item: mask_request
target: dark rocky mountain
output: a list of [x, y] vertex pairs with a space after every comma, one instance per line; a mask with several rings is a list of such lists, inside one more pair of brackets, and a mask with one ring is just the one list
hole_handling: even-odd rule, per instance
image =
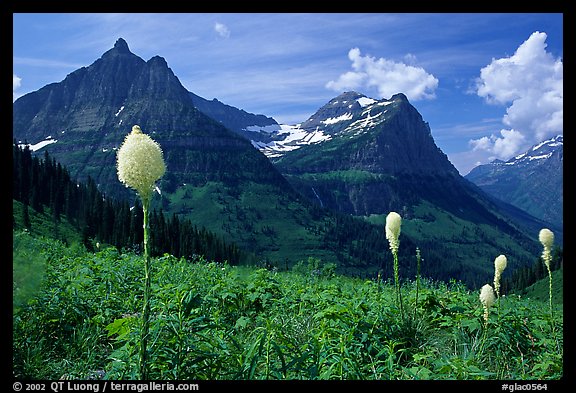
[[479, 213], [477, 219], [484, 220], [491, 215], [484, 212], [469, 184], [462, 178], [443, 152], [435, 144], [428, 125], [403, 94], [398, 94], [387, 100], [375, 100], [354, 92], [347, 92], [331, 100], [299, 126], [308, 132], [322, 133], [325, 137], [315, 142], [300, 147], [273, 159], [277, 167], [303, 193], [329, 207], [355, 215], [366, 216], [373, 214], [383, 214], [391, 210], [402, 210], [406, 206], [414, 205], [422, 198], [445, 208], [454, 214], [476, 216], [475, 212]]
[[[118, 182], [115, 171], [115, 152], [133, 125], [137, 124], [161, 144], [171, 174], [165, 182], [181, 181], [191, 183], [226, 177], [231, 172], [236, 180], [239, 173], [245, 178], [257, 181], [270, 181], [281, 184], [286, 182], [260, 153], [255, 151], [249, 142], [202, 113], [194, 106], [189, 93], [182, 85], [162, 57], [156, 56], [146, 61], [130, 52], [127, 43], [120, 38], [113, 47], [91, 65], [72, 72], [61, 82], [48, 85], [17, 100], [13, 106], [13, 136], [19, 141], [35, 144], [44, 141], [52, 142], [49, 146], [50, 152], [57, 160], [68, 167], [73, 175], [83, 178], [90, 176], [96, 180], [104, 192], [122, 193], [123, 187]], [[177, 184], [164, 184], [173, 190]]]
[[497, 198], [513, 205], [544, 221], [548, 222], [555, 228], [562, 228], [563, 224], [563, 136], [559, 135], [535, 145], [523, 153], [511, 158], [507, 161], [495, 160], [490, 163], [476, 167], [465, 177], [486, 192]]
[[[13, 137], [18, 142], [27, 143], [40, 154], [45, 150], [80, 180], [90, 177], [96, 181], [100, 190], [107, 194], [135, 199], [134, 192], [126, 188], [118, 181], [115, 167], [116, 151], [135, 123], [162, 145], [168, 171], [159, 184], [163, 196], [155, 198], [156, 208], [162, 207], [166, 213], [173, 213], [191, 218], [196, 223], [224, 236], [258, 255], [274, 256], [279, 247], [276, 242], [296, 242], [292, 233], [307, 234], [302, 225], [312, 226], [308, 207], [302, 204], [301, 198], [265, 156], [253, 147], [250, 142], [199, 111], [164, 59], [158, 56], [146, 61], [131, 53], [124, 39], [119, 39], [113, 47], [92, 64], [71, 73], [61, 82], [48, 85], [15, 101], [13, 105]], [[255, 236], [253, 232], [261, 230], [260, 226], [248, 228], [258, 216], [269, 236]], [[264, 206], [247, 207], [244, 202], [256, 195]], [[302, 241], [303, 248], [294, 252], [301, 259], [307, 258], [307, 241]], [[275, 231], [269, 221], [284, 220], [282, 230]], [[311, 249], [319, 244], [315, 236], [310, 235]]]

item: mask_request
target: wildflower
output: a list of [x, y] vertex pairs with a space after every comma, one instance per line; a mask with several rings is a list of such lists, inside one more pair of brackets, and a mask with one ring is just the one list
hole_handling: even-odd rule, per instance
[[386, 237], [389, 240], [390, 248], [393, 254], [395, 286], [397, 299], [397, 303], [399, 304], [402, 317], [404, 320], [404, 315], [402, 301], [401, 290], [399, 280], [398, 252], [399, 244], [399, 239], [401, 223], [401, 217], [398, 213], [394, 212], [390, 212], [386, 218], [386, 223], [385, 227]]
[[495, 300], [494, 292], [492, 287], [488, 284], [485, 284], [481, 289], [480, 296], [480, 300], [484, 308], [484, 317], [485, 321], [487, 321], [490, 307], [494, 304]]
[[551, 250], [554, 242], [554, 236], [553, 232], [546, 228], [542, 228], [539, 233], [539, 239], [544, 248], [542, 254], [542, 258], [546, 266], [548, 272], [549, 278], [549, 298], [550, 322], [552, 326], [552, 330], [554, 333], [554, 318], [552, 298], [553, 279], [550, 265], [552, 260]]
[[142, 202], [143, 211], [144, 249], [144, 301], [142, 317], [143, 326], [141, 332], [139, 353], [140, 357], [140, 379], [147, 379], [148, 368], [147, 363], [147, 349], [149, 325], [150, 304], [149, 300], [150, 292], [150, 263], [150, 248], [149, 213], [152, 196], [156, 181], [164, 174], [166, 169], [161, 148], [159, 144], [143, 133], [138, 125], [133, 125], [131, 134], [127, 135], [117, 154], [117, 172], [119, 180], [127, 186], [136, 190]]
[[539, 239], [544, 248], [542, 255], [543, 260], [546, 265], [549, 270], [550, 268], [550, 263], [552, 258], [551, 253], [552, 246], [554, 242], [554, 236], [553, 232], [546, 228], [543, 228], [539, 233]]
[[399, 246], [399, 239], [401, 223], [401, 217], [398, 213], [394, 212], [390, 212], [386, 218], [386, 224], [385, 229], [386, 233], [386, 237], [389, 241], [390, 247], [393, 253], [397, 253]]
[[500, 255], [494, 260], [495, 269], [494, 284], [494, 288], [498, 297], [500, 296], [499, 292], [500, 286], [500, 280], [502, 272], [503, 272], [507, 265], [507, 260], [506, 256], [502, 255]]
[[119, 180], [127, 186], [136, 190], [141, 197], [148, 198], [154, 189], [155, 183], [165, 172], [166, 168], [163, 158], [163, 154], [160, 145], [147, 135], [143, 133], [138, 125], [134, 125], [131, 133], [127, 135], [117, 154], [117, 171]]

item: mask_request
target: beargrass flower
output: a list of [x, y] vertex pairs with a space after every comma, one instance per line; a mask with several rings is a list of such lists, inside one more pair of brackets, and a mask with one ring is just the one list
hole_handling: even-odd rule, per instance
[[552, 231], [546, 228], [542, 228], [539, 233], [539, 239], [544, 248], [542, 254], [542, 258], [547, 269], [549, 277], [549, 308], [551, 317], [550, 322], [552, 326], [552, 330], [554, 331], [554, 318], [552, 298], [553, 279], [552, 277], [551, 266], [552, 256], [551, 252], [554, 241], [554, 235]]
[[488, 319], [489, 311], [490, 307], [494, 304], [495, 300], [494, 292], [492, 287], [488, 284], [485, 284], [481, 289], [480, 296], [480, 300], [484, 308], [484, 318], [486, 322]]
[[138, 125], [133, 125], [131, 133], [127, 135], [117, 154], [117, 171], [119, 180], [127, 186], [136, 190], [141, 197], [148, 198], [154, 189], [156, 181], [164, 174], [166, 169], [160, 145], [147, 135], [143, 133]]
[[544, 227], [539, 233], [539, 240], [544, 248], [542, 255], [544, 262], [549, 269], [550, 267], [550, 263], [552, 258], [551, 255], [551, 251], [554, 241], [554, 235], [552, 231]]
[[147, 379], [148, 372], [147, 359], [147, 347], [149, 331], [149, 324], [150, 304], [149, 300], [151, 283], [150, 274], [151, 269], [150, 252], [150, 238], [149, 215], [152, 193], [155, 188], [155, 183], [166, 171], [163, 155], [160, 145], [142, 131], [138, 125], [134, 125], [130, 134], [126, 136], [117, 154], [117, 172], [119, 180], [128, 187], [135, 189], [142, 201], [143, 212], [144, 248], [144, 301], [142, 317], [142, 328], [140, 338], [140, 379]]
[[503, 272], [507, 265], [507, 259], [505, 255], [500, 255], [494, 260], [495, 269], [494, 284], [494, 288], [498, 297], [500, 296], [500, 291], [499, 293], [500, 285], [500, 280], [502, 272]]
[[386, 237], [389, 242], [391, 251], [397, 254], [399, 246], [399, 238], [401, 226], [401, 217], [398, 213], [394, 212], [390, 212], [386, 218], [386, 224], [385, 229], [386, 233]]
[[395, 212], [390, 212], [386, 218], [385, 232], [393, 255], [395, 286], [397, 299], [397, 303], [399, 304], [402, 319], [404, 319], [404, 315], [403, 308], [401, 290], [399, 280], [398, 252], [399, 246], [399, 239], [401, 223], [401, 216]]

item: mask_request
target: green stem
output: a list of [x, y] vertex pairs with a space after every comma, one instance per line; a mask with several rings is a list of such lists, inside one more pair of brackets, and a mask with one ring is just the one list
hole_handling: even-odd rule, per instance
[[417, 267], [416, 284], [415, 309], [414, 307], [414, 318], [415, 318], [417, 310], [418, 304], [419, 286], [420, 272], [420, 267], [421, 257], [419, 248], [416, 248]]
[[480, 354], [482, 353], [487, 336], [489, 311], [487, 311], [487, 318], [486, 318], [483, 331], [481, 344], [479, 349], [478, 352]]
[[394, 260], [394, 270], [396, 293], [397, 297], [397, 301], [399, 304], [402, 319], [404, 319], [402, 296], [400, 288], [399, 278], [399, 274], [398, 259], [397, 252], [393, 252]]
[[150, 286], [150, 264], [149, 235], [149, 217], [150, 197], [141, 196], [143, 207], [144, 252], [144, 271], [145, 275], [144, 288], [144, 300], [142, 318], [142, 322], [143, 326], [141, 331], [140, 348], [140, 379], [144, 380], [148, 379], [147, 360], [147, 349], [149, 330], [149, 322], [150, 306], [149, 302]]
[[548, 263], [546, 266], [548, 271], [549, 277], [549, 304], [551, 321], [551, 325], [553, 334], [555, 333], [554, 318], [553, 310], [552, 297], [552, 274]]

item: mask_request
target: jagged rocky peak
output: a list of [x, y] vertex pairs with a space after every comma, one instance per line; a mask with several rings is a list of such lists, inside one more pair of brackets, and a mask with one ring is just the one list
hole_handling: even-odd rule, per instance
[[102, 58], [113, 56], [125, 55], [129, 55], [136, 56], [131, 52], [127, 43], [123, 38], [119, 38], [115, 43], [113, 47], [107, 51], [102, 55]]
[[153, 57], [149, 59], [147, 63], [151, 66], [157, 67], [168, 68], [168, 65], [166, 61], [163, 57], [159, 56], [153, 56]]
[[114, 45], [114, 49], [119, 52], [130, 52], [127, 42], [122, 38], [119, 38]]

